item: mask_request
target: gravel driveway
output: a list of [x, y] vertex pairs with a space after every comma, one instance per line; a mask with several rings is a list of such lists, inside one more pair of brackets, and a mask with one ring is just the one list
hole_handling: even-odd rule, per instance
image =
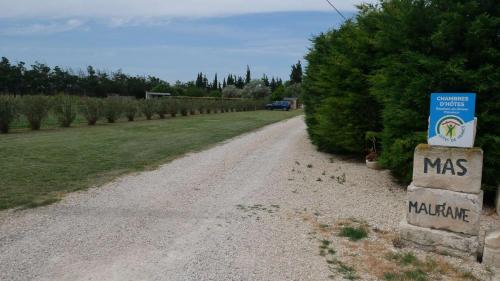
[[[324, 234], [322, 228], [328, 228], [337, 221], [354, 218], [376, 227], [377, 233], [394, 233], [402, 217], [405, 193], [398, 185], [392, 182], [387, 172], [369, 170], [361, 163], [334, 158], [316, 151], [307, 138], [303, 117], [296, 117], [238, 137], [205, 151], [185, 156], [155, 170], [126, 176], [104, 186], [68, 195], [64, 200], [54, 205], [21, 211], [8, 211], [0, 213], [0, 280], [325, 280], [329, 278], [342, 280], [342, 274], [332, 275], [332, 269], [319, 253], [318, 242]], [[374, 279], [369, 274], [360, 272], [362, 279]]]

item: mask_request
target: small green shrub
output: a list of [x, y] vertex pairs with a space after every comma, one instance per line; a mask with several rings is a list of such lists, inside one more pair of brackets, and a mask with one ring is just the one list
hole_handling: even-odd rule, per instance
[[169, 114], [170, 104], [169, 98], [161, 98], [157, 103], [157, 105], [155, 109], [156, 113], [159, 115], [160, 119], [164, 119], [166, 114]]
[[70, 127], [72, 122], [75, 120], [77, 113], [78, 107], [77, 98], [67, 95], [59, 95], [53, 98], [53, 109], [56, 116], [61, 127]]
[[196, 101], [191, 99], [190, 99], [186, 102], [188, 103], [189, 113], [191, 115], [195, 115], [196, 113], [197, 108], [196, 105]]
[[178, 107], [179, 105], [179, 110], [181, 115], [183, 116], [187, 116], [189, 112], [189, 108], [187, 102], [183, 100], [184, 101], [180, 101]]
[[207, 114], [211, 114], [213, 109], [212, 110], [212, 105], [211, 100], [206, 100], [205, 103], [205, 113]]
[[201, 114], [205, 113], [206, 103], [206, 101], [202, 100], [197, 100], [195, 101], [193, 106], [197, 108], [195, 109], [198, 110], [198, 113]]
[[143, 113], [147, 120], [151, 120], [153, 115], [155, 114], [158, 104], [156, 100], [152, 99], [146, 99], [148, 100], [143, 100], [141, 103], [141, 112]]
[[167, 106], [167, 110], [169, 114], [173, 117], [176, 117], [177, 113], [179, 109], [179, 103], [176, 99], [172, 98], [167, 98], [169, 99], [165, 99], [165, 102]]
[[0, 95], [0, 133], [8, 133], [10, 126], [11, 122], [17, 118], [18, 112], [18, 108], [19, 106], [17, 98], [15, 96], [7, 95]]
[[102, 116], [103, 106], [102, 100], [97, 98], [83, 97], [80, 101], [79, 110], [86, 120], [88, 125], [95, 125], [99, 118]]
[[136, 115], [138, 111], [138, 103], [135, 99], [131, 98], [128, 98], [123, 101], [123, 108], [125, 115], [127, 118], [129, 122], [134, 121]]
[[217, 105], [215, 100], [207, 100], [207, 113], [217, 113]]
[[105, 99], [103, 109], [103, 113], [105, 117], [109, 123], [113, 123], [122, 116], [123, 110], [123, 99], [120, 97], [116, 96], [112, 96]]
[[220, 108], [220, 112], [223, 113], [227, 112], [227, 108], [226, 101], [224, 100], [220, 100], [219, 102]]
[[340, 232], [339, 234], [340, 236], [349, 238], [349, 240], [353, 241], [357, 241], [367, 237], [369, 235], [368, 234], [367, 230], [363, 227], [355, 227], [345, 226], [343, 227], [342, 227]]
[[29, 95], [27, 96], [23, 96], [21, 100], [21, 111], [28, 121], [32, 130], [39, 130], [43, 121], [47, 117], [50, 107], [50, 103], [48, 98], [44, 96], [39, 95], [35, 96]]

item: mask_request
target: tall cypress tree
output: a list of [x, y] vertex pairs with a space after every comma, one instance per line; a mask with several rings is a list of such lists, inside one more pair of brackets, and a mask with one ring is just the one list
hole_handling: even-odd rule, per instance
[[303, 74], [302, 68], [300, 60], [299, 60], [297, 64], [293, 65], [292, 64], [292, 68], [290, 76], [290, 82], [293, 84], [302, 82], [302, 78]]
[[199, 72], [195, 83], [195, 86], [199, 88], [203, 88], [206, 87], [205, 84], [204, 80], [204, 76], [202, 72]]
[[235, 83], [235, 79], [234, 79], [232, 74], [229, 74], [227, 80], [227, 85], [234, 85]]
[[272, 79], [270, 83], [270, 87], [272, 92], [274, 92], [277, 87], [275, 78], [273, 76]]
[[276, 81], [276, 87], [283, 86], [283, 82], [281, 78], [278, 78]]
[[263, 81], [265, 86], [268, 87], [270, 86], [269, 80], [266, 74], [263, 74], [262, 81]]
[[249, 66], [247, 65], [246, 75], [245, 84], [246, 84], [250, 83], [251, 79], [251, 72]]
[[209, 83], [207, 78], [206, 75], [203, 75], [202, 85], [204, 87], [202, 88], [209, 89]]
[[240, 76], [239, 75], [236, 81], [236, 87], [240, 88], [241, 89], [243, 88], [245, 84], [245, 80]]
[[212, 88], [213, 90], [217, 90], [219, 85], [218, 79], [217, 77], [217, 73], [216, 73], [212, 84]]

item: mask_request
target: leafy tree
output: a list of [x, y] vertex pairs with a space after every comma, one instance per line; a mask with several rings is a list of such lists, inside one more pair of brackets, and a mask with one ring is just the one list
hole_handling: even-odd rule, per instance
[[151, 92], [160, 93], [172, 93], [172, 88], [167, 82], [163, 82], [158, 84], [151, 89]]
[[222, 90], [217, 89], [215, 90], [210, 90], [206, 96], [211, 97], [220, 97], [218, 98], [222, 97]]
[[[347, 22], [338, 30], [334, 30], [327, 34], [322, 34], [314, 39], [314, 47], [306, 57], [309, 63], [304, 84], [307, 95], [304, 100], [306, 105], [306, 119], [313, 142], [322, 150], [333, 152], [362, 154], [365, 149], [365, 132], [370, 131], [376, 131], [380, 129], [379, 106], [369, 92], [368, 74], [370, 70], [372, 60], [370, 52], [371, 48], [370, 43], [367, 39], [367, 34], [358, 28], [354, 22]], [[334, 58], [325, 62], [325, 57]]]
[[234, 85], [230, 85], [223, 88], [222, 93], [222, 97], [227, 98], [234, 98], [241, 97], [241, 90], [234, 86]]
[[205, 95], [206, 95], [207, 92], [205, 88], [199, 89], [201, 88], [193, 87], [189, 86], [189, 87], [184, 88], [184, 94], [185, 96], [196, 97], [201, 97]]
[[278, 101], [283, 100], [283, 99], [285, 96], [285, 87], [283, 86], [279, 86], [281, 87], [277, 87], [272, 93], [271, 98], [272, 101]]
[[[284, 88], [284, 95], [287, 97], [292, 97], [301, 98], [302, 96], [302, 84], [300, 83], [296, 83], [288, 85]], [[284, 86], [280, 86], [281, 89]]]
[[271, 92], [270, 88], [264, 85], [263, 81], [259, 79], [260, 80], [253, 80], [244, 87], [241, 94], [243, 98], [248, 98], [259, 99], [267, 97], [271, 94]]

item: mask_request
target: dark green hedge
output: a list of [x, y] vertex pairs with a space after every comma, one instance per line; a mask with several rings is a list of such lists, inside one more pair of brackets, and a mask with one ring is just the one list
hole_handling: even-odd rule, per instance
[[492, 0], [487, 1], [457, 0], [442, 1], [434, 0], [392, 0], [376, 5], [362, 5], [355, 19], [348, 21], [339, 28], [313, 38], [313, 45], [306, 57], [308, 61], [304, 81], [306, 120], [312, 141], [322, 150], [333, 152], [364, 154], [369, 147], [365, 142], [366, 131], [379, 131], [381, 149], [380, 162], [398, 178], [407, 184], [411, 178], [413, 150], [417, 143], [425, 142], [431, 92], [477, 92], [478, 135], [475, 143], [485, 151], [484, 187], [495, 187], [499, 184], [500, 156], [500, 2]]

